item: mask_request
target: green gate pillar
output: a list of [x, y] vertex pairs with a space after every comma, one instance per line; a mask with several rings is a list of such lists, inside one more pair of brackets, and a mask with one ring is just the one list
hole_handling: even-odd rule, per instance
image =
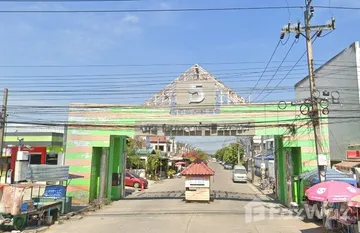
[[276, 153], [275, 153], [277, 164], [277, 171], [276, 178], [277, 176], [276, 182], [278, 195], [277, 195], [280, 201], [284, 203], [286, 200], [287, 191], [286, 170], [286, 166], [284, 153], [283, 142], [281, 136], [275, 136], [275, 143]]
[[108, 180], [107, 191], [108, 199], [113, 200], [117, 200], [125, 197], [125, 188], [124, 184], [125, 174], [125, 166], [126, 160], [125, 156], [126, 146], [126, 140], [127, 136], [110, 135], [110, 140], [109, 153]]

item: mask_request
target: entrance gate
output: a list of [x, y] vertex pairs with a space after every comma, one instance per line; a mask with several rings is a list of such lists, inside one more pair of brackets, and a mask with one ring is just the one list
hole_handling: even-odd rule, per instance
[[[185, 136], [246, 136], [263, 135], [275, 136], [276, 158], [278, 165], [278, 195], [281, 201], [285, 201], [287, 197], [286, 183], [289, 176], [285, 172], [287, 167], [285, 150], [292, 147], [301, 148], [293, 151], [292, 157], [298, 157], [296, 166], [299, 167], [298, 171], [303, 172], [315, 169], [317, 165], [312, 128], [308, 117], [301, 114], [298, 106], [289, 106], [285, 108], [279, 108], [277, 103], [250, 104], [199, 66], [195, 65], [141, 106], [89, 104], [74, 104], [70, 105], [68, 134], [67, 139], [65, 163], [70, 166], [70, 171], [76, 174], [83, 175], [84, 179], [76, 179], [69, 185], [68, 193], [74, 198], [74, 202], [87, 203], [90, 199], [90, 185], [96, 181], [91, 181], [93, 149], [95, 147], [112, 147], [110, 140], [110, 135], [123, 135], [127, 136], [144, 135]], [[322, 120], [322, 129], [325, 137], [323, 142], [324, 150], [328, 152], [328, 140], [326, 120]]]

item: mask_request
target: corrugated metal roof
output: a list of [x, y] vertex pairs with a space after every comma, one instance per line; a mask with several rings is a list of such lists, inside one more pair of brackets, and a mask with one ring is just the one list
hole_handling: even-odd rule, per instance
[[356, 167], [360, 165], [360, 161], [345, 161], [338, 163], [334, 165], [337, 169], [342, 170], [349, 170], [354, 167]]
[[199, 163], [193, 163], [191, 164], [181, 172], [182, 175], [187, 176], [212, 176], [215, 174], [213, 170], [208, 167], [205, 163], [201, 162]]
[[69, 179], [69, 166], [55, 165], [30, 165], [27, 175], [27, 180], [36, 181], [65, 181]]
[[[345, 179], [352, 178], [354, 177], [350, 174], [344, 173], [335, 169], [328, 168], [326, 171], [326, 180], [339, 179]], [[318, 172], [317, 170], [313, 170], [305, 173], [300, 174], [299, 177], [301, 179], [309, 180], [310, 181], [318, 179]]]

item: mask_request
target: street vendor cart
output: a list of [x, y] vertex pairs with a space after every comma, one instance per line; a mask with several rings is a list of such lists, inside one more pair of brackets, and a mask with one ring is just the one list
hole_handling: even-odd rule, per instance
[[214, 171], [207, 166], [206, 164], [201, 161], [196, 161], [191, 164], [181, 172], [182, 176], [185, 176], [185, 201], [189, 202], [192, 201], [205, 201], [210, 203], [210, 198], [211, 186], [210, 177], [214, 175]]
[[19, 230], [23, 229], [26, 225], [34, 225], [51, 224], [57, 220], [60, 215], [70, 212], [71, 208], [71, 197], [66, 197], [66, 191], [69, 180], [79, 177], [69, 175], [69, 166], [45, 165], [30, 165], [26, 177], [26, 182], [14, 184], [7, 184], [2, 186], [0, 206], [0, 228], [5, 229], [13, 228], [14, 229]]
[[32, 199], [24, 201], [24, 196], [26, 191], [35, 187], [40, 188], [46, 185], [41, 184], [37, 184], [26, 183], [22, 184], [9, 184], [2, 186], [2, 197], [0, 203], [1, 207], [0, 214], [0, 225], [2, 229], [12, 229], [19, 230], [23, 229], [26, 225], [32, 222], [36, 221], [36, 225], [39, 225], [44, 222], [47, 223], [52, 220], [56, 220], [59, 215], [61, 211], [62, 205], [62, 201], [55, 201], [47, 203], [43, 203], [35, 202]]

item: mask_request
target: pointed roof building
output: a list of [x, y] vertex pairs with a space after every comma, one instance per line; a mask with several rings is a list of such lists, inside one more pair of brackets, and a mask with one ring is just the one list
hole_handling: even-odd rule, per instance
[[199, 65], [195, 64], [177, 78], [148, 100], [145, 103], [146, 106], [162, 106], [167, 107], [172, 105], [175, 100], [176, 96], [176, 85], [179, 84], [195, 81], [211, 81], [215, 83], [215, 87], [221, 100], [221, 105], [235, 105], [242, 104], [247, 102], [244, 98], [240, 96], [234, 91], [228, 87], [216, 78], [211, 74], [201, 67]]
[[186, 176], [213, 176], [215, 173], [212, 169], [207, 166], [204, 162], [194, 162], [184, 169], [181, 173], [181, 175]]

